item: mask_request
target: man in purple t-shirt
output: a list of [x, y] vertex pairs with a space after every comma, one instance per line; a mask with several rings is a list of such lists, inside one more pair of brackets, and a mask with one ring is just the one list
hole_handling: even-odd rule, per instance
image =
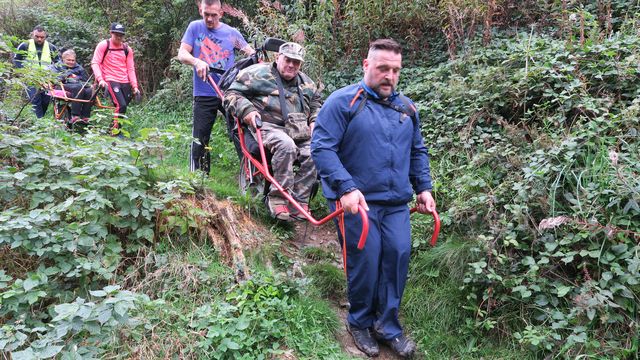
[[[220, 19], [223, 14], [220, 0], [200, 0], [199, 11], [203, 19], [194, 21], [190, 23], [182, 38], [178, 56], [180, 62], [194, 67], [193, 82], [193, 120], [192, 137], [198, 140], [191, 143], [190, 170], [195, 171], [199, 169], [208, 174], [210, 169], [210, 154], [204, 149], [209, 143], [211, 131], [222, 99], [218, 97], [211, 85], [206, 82], [209, 66], [223, 70], [230, 68], [234, 63], [234, 50], [238, 49], [249, 55], [254, 54], [254, 49], [248, 44], [239, 31], [221, 22]], [[218, 75], [213, 73], [213, 79], [218, 82]]]

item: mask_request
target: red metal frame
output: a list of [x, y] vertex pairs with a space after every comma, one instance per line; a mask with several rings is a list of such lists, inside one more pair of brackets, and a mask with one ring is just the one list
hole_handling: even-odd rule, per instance
[[[315, 219], [312, 215], [301, 206], [299, 202], [290, 195], [270, 174], [264, 147], [260, 127], [256, 128], [256, 138], [260, 153], [261, 161], [256, 160], [247, 149], [244, 139], [244, 130], [240, 119], [235, 118], [237, 126], [238, 138], [243, 156], [253, 164], [257, 171], [261, 173], [266, 181], [276, 188], [287, 201], [314, 226], [319, 226], [344, 213], [344, 209], [337, 206], [335, 211], [320, 220]], [[361, 251], [365, 246], [369, 228], [368, 217], [365, 209], [359, 205], [358, 211], [362, 221], [362, 230], [357, 248]], [[430, 244], [435, 246], [440, 230], [440, 221], [438, 213], [434, 210], [432, 214], [435, 223], [434, 232]], [[207, 78], [217, 95], [222, 99], [224, 96], [221, 90], [210, 74], [208, 74]], [[344, 267], [346, 272], [346, 248], [343, 246]], [[411, 213], [416, 212], [417, 208], [411, 208]], [[247, 166], [244, 163], [240, 166]]]
[[[322, 225], [334, 218], [344, 213], [344, 209], [340, 208], [320, 220], [316, 219], [307, 211], [276, 181], [270, 173], [267, 162], [260, 128], [256, 129], [256, 138], [260, 150], [261, 162], [254, 158], [247, 149], [244, 139], [244, 131], [239, 119], [236, 118], [240, 147], [244, 157], [250, 161], [257, 171], [261, 173], [266, 181], [276, 188], [287, 201], [292, 205], [312, 224], [316, 226]], [[365, 245], [369, 227], [368, 218], [365, 209], [360, 206], [358, 210], [362, 221], [362, 232], [358, 244], [358, 249], [362, 250]]]
[[[114, 106], [103, 105], [98, 96], [97, 95], [100, 90], [99, 89], [95, 89], [90, 99], [88, 100], [73, 98], [66, 96], [66, 91], [63, 84], [61, 85], [62, 96], [58, 95], [55, 88], [51, 85], [48, 86], [48, 94], [54, 101], [58, 101], [65, 102], [65, 105], [60, 112], [55, 105], [54, 108], [54, 116], [56, 120], [62, 120], [66, 111], [68, 111], [69, 104], [68, 103], [72, 102], [87, 103], [91, 103], [98, 108], [102, 109], [106, 109], [115, 110]], [[117, 119], [114, 113], [114, 122], [117, 122]]]

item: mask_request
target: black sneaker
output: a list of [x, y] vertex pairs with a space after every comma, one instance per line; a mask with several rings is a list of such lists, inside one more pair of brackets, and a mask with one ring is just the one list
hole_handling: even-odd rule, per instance
[[413, 356], [416, 350], [416, 344], [410, 339], [404, 335], [399, 336], [394, 338], [390, 340], [379, 339], [382, 343], [388, 346], [398, 355], [403, 358], [409, 358]]
[[363, 329], [359, 329], [351, 327], [347, 322], [347, 330], [352, 336], [355, 344], [358, 349], [370, 357], [377, 357], [379, 354], [379, 347], [377, 341], [373, 337], [369, 328]]

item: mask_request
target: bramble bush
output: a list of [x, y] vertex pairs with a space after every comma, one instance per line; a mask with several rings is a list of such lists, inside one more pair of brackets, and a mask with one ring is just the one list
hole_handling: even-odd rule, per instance
[[416, 68], [403, 70], [402, 90], [418, 104], [426, 143], [430, 146], [437, 199], [445, 228], [476, 244], [462, 285], [467, 301], [469, 330], [501, 337], [508, 333], [525, 348], [543, 354], [572, 357], [582, 355], [604, 358], [631, 356], [639, 351], [637, 303], [640, 299], [639, 245], [640, 233], [640, 120], [640, 80], [639, 76], [640, 38], [633, 26], [620, 25], [622, 30], [607, 38], [590, 37], [581, 45], [535, 33], [520, 34], [517, 38], [500, 37], [484, 48], [477, 46], [465, 57], [430, 69]]
[[[47, 131], [30, 128], [28, 132], [19, 132], [17, 128], [4, 126], [0, 141], [0, 197], [3, 211], [0, 215], [0, 262], [7, 265], [0, 273], [0, 352], [15, 359], [124, 357], [201, 356], [205, 351], [209, 358], [268, 358], [273, 355], [297, 353], [310, 358], [340, 358], [340, 349], [333, 336], [337, 323], [333, 310], [314, 296], [308, 296], [309, 283], [303, 280], [290, 281], [269, 271], [254, 271], [252, 280], [239, 284], [233, 283], [233, 272], [221, 265], [213, 249], [196, 241], [193, 217], [202, 216], [202, 209], [185, 209], [176, 198], [182, 193], [193, 193], [193, 189], [182, 180], [162, 181], [160, 176], [168, 171], [161, 159], [164, 149], [157, 141], [174, 139], [175, 134], [146, 129], [138, 131], [142, 137], [135, 141], [102, 136], [90, 130], [83, 137], [61, 130], [49, 122]], [[190, 243], [200, 258], [188, 260], [186, 255], [177, 255]]]
[[16, 127], [2, 126], [0, 137], [0, 193], [2, 208], [0, 215], [0, 251], [4, 270], [0, 271], [0, 318], [4, 324], [0, 329], [0, 351], [11, 352], [14, 359], [27, 358], [48, 358], [60, 353], [63, 358], [96, 357], [112, 342], [116, 329], [138, 325], [134, 320], [137, 304], [150, 301], [146, 296], [120, 290], [114, 284], [126, 258], [154, 241], [157, 215], [168, 202], [179, 196], [178, 190], [189, 188], [180, 180], [162, 181], [154, 174], [162, 146], [149, 138], [134, 142], [105, 137], [90, 131], [83, 136], [58, 130], [39, 130], [33, 127], [27, 132], [18, 132]]

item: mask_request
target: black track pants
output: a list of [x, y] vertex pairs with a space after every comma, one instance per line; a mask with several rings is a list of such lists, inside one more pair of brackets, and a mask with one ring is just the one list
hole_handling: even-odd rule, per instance
[[190, 171], [201, 170], [208, 174], [210, 170], [210, 153], [204, 149], [209, 144], [212, 128], [216, 118], [218, 109], [221, 104], [220, 98], [216, 97], [195, 96], [193, 103], [193, 121], [192, 136], [199, 141], [192, 142], [191, 146]]

